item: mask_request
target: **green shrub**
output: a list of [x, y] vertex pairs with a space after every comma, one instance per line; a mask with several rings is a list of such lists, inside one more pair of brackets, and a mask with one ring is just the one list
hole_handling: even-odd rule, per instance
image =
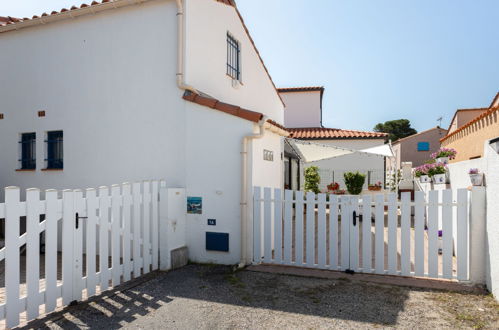
[[361, 193], [362, 191], [365, 180], [366, 175], [362, 174], [357, 171], [358, 172], [350, 172], [344, 173], [344, 178], [345, 184], [349, 193], [353, 195], [357, 195]]
[[320, 176], [318, 170], [320, 169], [316, 166], [312, 166], [307, 168], [306, 167], [304, 176], [305, 178], [305, 182], [304, 187], [306, 192], [310, 191], [316, 193], [320, 193], [319, 186], [320, 180]]

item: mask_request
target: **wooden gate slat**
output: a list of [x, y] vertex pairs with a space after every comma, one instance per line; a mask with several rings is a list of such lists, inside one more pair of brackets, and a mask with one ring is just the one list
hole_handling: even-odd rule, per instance
[[46, 190], [45, 194], [46, 198], [45, 239], [45, 311], [46, 313], [54, 311], [56, 307], [58, 295], [57, 282], [57, 273], [58, 265], [57, 261], [58, 255], [57, 247], [58, 237], [58, 221], [57, 214], [62, 211], [59, 207], [57, 192], [56, 190]]
[[362, 198], [362, 214], [363, 218], [362, 227], [362, 267], [364, 272], [372, 272], [372, 266], [371, 237], [372, 233], [371, 210], [371, 195], [363, 195]]
[[109, 191], [108, 187], [103, 186], [99, 188], [99, 266], [100, 286], [100, 290], [103, 291], [108, 289], [110, 276], [109, 271], [109, 263], [108, 259], [109, 253], [109, 208], [110, 204]]
[[283, 209], [282, 200], [282, 193], [281, 189], [274, 189], [274, 201], [275, 199], [274, 208], [274, 262], [279, 264], [282, 263], [282, 228], [282, 207]]
[[393, 192], [388, 195], [388, 273], [392, 275], [397, 274], [397, 221], [397, 203], [396, 196]]
[[427, 221], [428, 231], [428, 276], [432, 278], [438, 278], [439, 275], [438, 262], [438, 213], [439, 191], [431, 190], [429, 193]]
[[384, 202], [384, 195], [380, 194], [375, 197], [376, 202], [375, 203], [375, 269], [376, 273], [380, 274], [384, 274], [385, 265], [384, 264]]
[[401, 274], [404, 276], [409, 276], [411, 272], [411, 223], [410, 225], [411, 209], [410, 203], [411, 201], [411, 192], [403, 192], [401, 195], [401, 238], [400, 242], [401, 246]]
[[39, 307], [40, 303], [39, 296], [39, 282], [40, 276], [39, 267], [40, 253], [39, 249], [40, 243], [39, 237], [40, 237], [39, 227], [40, 217], [39, 210], [40, 194], [40, 190], [35, 188], [27, 189], [26, 196], [27, 215], [26, 222], [26, 232], [27, 236], [26, 251], [26, 265], [27, 305], [27, 319], [31, 320], [39, 316]]
[[63, 190], [63, 208], [62, 231], [62, 291], [63, 305], [66, 305], [73, 301], [73, 294], [72, 290], [73, 278], [73, 245], [74, 235], [73, 237], [75, 223], [74, 200], [74, 194], [72, 190]]
[[[131, 183], [123, 183], [122, 187], [123, 199], [123, 257], [124, 281], [127, 281], [131, 279], [131, 273], [132, 269], [131, 260], [131, 213], [132, 212], [131, 208], [132, 202], [131, 187]], [[158, 231], [155, 232], [159, 235]]]
[[18, 325], [20, 320], [19, 315], [20, 310], [19, 293], [20, 271], [19, 245], [20, 219], [20, 189], [17, 187], [7, 187], [5, 190], [5, 272], [6, 326], [12, 328]]
[[350, 265], [349, 267], [351, 270], [358, 271], [359, 265], [359, 231], [360, 221], [359, 217], [358, 196], [352, 196], [350, 199], [350, 208], [349, 213], [353, 216], [353, 211], [357, 212], [356, 213], [356, 218], [354, 222], [353, 217], [350, 222], [350, 233], [349, 246], [350, 262], [349, 260]]
[[95, 295], [97, 282], [96, 273], [96, 248], [97, 234], [96, 230], [97, 218], [96, 213], [97, 207], [97, 203], [96, 190], [92, 188], [86, 190], [87, 223], [86, 230], [86, 269], [87, 279], [86, 283], [87, 293], [88, 297]]
[[284, 264], [291, 265], [292, 261], [292, 231], [293, 223], [292, 225], [293, 217], [293, 191], [289, 190], [285, 190], [285, 194], [284, 221]]
[[341, 262], [340, 269], [345, 270], [349, 269], [350, 259], [349, 251], [350, 245], [350, 219], [349, 196], [340, 196], [341, 208], [341, 252], [340, 250], [341, 256]]
[[329, 218], [329, 224], [330, 228], [329, 237], [329, 251], [330, 255], [329, 262], [330, 269], [334, 270], [338, 270], [338, 221], [339, 223], [338, 214], [338, 206], [339, 200], [337, 195], [330, 195], [329, 208], [330, 213]]
[[121, 214], [120, 210], [121, 198], [120, 185], [112, 185], [111, 190], [111, 250], [112, 272], [112, 287], [116, 286], [120, 284], [121, 271], [120, 262], [121, 255], [120, 254], [121, 228]]
[[318, 224], [317, 238], [318, 242], [317, 243], [318, 249], [317, 253], [318, 267], [324, 269], [322, 268], [326, 268], [326, 237], [327, 233], [326, 226], [326, 194], [318, 194], [318, 214], [317, 218]]
[[263, 226], [264, 234], [263, 232], [264, 242], [264, 262], [271, 263], [272, 259], [272, 200], [271, 189], [268, 187], [264, 187], [264, 211]]
[[304, 206], [303, 191], [296, 191], [295, 219], [295, 263], [298, 267], [303, 265], [303, 233], [304, 227], [303, 220], [304, 210]]
[[452, 190], [444, 190], [442, 200], [443, 205], [442, 208], [442, 239], [443, 243], [442, 254], [442, 263], [443, 277], [448, 279], [452, 279], [453, 275], [453, 267], [452, 263], [453, 251], [453, 228], [452, 205]]
[[306, 203], [307, 207], [306, 212], [306, 263], [307, 267], [313, 267], [315, 264], [315, 193], [311, 192], [307, 192], [306, 197]]

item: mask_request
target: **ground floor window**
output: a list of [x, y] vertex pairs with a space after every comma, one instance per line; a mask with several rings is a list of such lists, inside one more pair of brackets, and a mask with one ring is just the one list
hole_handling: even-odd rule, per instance
[[63, 131], [51, 131], [47, 133], [46, 146], [46, 169], [63, 169]]
[[20, 169], [25, 169], [27, 170], [36, 169], [36, 133], [22, 133], [19, 141], [20, 145], [20, 160], [19, 158], [20, 165]]

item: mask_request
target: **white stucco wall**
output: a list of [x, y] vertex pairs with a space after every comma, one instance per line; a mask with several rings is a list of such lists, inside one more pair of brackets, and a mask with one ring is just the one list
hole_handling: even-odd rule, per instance
[[[0, 52], [0, 112], [5, 114], [0, 123], [0, 187], [15, 185], [22, 188], [37, 187], [42, 189], [84, 188], [150, 178], [168, 178], [168, 186], [185, 186], [185, 148], [180, 142], [185, 130], [184, 102], [175, 84], [176, 56], [176, 8], [173, 1], [151, 1], [138, 6], [131, 6], [21, 30], [0, 34], [0, 48], [9, 50]], [[44, 149], [45, 131], [64, 130], [64, 171], [43, 172], [45, 153]], [[37, 132], [37, 170], [33, 172], [17, 172], [19, 134], [25, 132]], [[40, 118], [36, 115], [38, 110], [46, 110], [46, 117]], [[139, 20], [142, 24], [130, 24]]]
[[[9, 50], [0, 53], [0, 111], [5, 117], [0, 123], [0, 187], [15, 185], [25, 189], [30, 187], [63, 189], [93, 187], [143, 179], [166, 178], [168, 187], [185, 187], [187, 196], [203, 197], [203, 214], [199, 216], [189, 215], [187, 219], [187, 238], [191, 259], [201, 262], [238, 263], [240, 256], [240, 225], [241, 139], [254, 131], [254, 123], [205, 107], [184, 101], [176, 83], [176, 7], [174, 1], [158, 0], [8, 33], [0, 34], [0, 48]], [[212, 1], [189, 0], [187, 11], [191, 11], [192, 28], [187, 35], [202, 43], [188, 49], [191, 53], [186, 64], [193, 79], [189, 83], [223, 101], [266, 113], [273, 119], [282, 122], [283, 107], [260, 64], [251, 54], [250, 47], [244, 41], [243, 81], [247, 87], [234, 90], [225, 76], [226, 46], [226, 30], [245, 38], [239, 20], [231, 7]], [[272, 186], [282, 185], [281, 138], [271, 134], [255, 145], [255, 153], [263, 156], [262, 148], [274, 150], [275, 163], [271, 165], [255, 161], [254, 180]], [[64, 171], [43, 172], [45, 131], [64, 130]], [[32, 172], [17, 172], [19, 153], [19, 133], [37, 132], [37, 170]], [[230, 233], [229, 254], [205, 251], [205, 231]], [[220, 51], [209, 52], [215, 45], [201, 42], [220, 38]], [[205, 12], [210, 21], [194, 22], [197, 16]], [[221, 66], [213, 67], [213, 56], [220, 56]], [[215, 227], [207, 226], [207, 218], [218, 219]], [[38, 110], [46, 110], [46, 118], [37, 117]]]
[[[283, 124], [283, 111], [284, 107], [253, 46], [240, 20], [234, 7], [216, 1], [196, 0], [185, 0], [186, 12], [186, 82], [199, 90], [227, 103], [236, 104], [247, 109], [263, 113], [278, 123]], [[226, 74], [227, 56], [227, 31], [240, 42], [241, 50], [241, 60], [242, 84], [237, 88], [232, 87], [232, 78]]]
[[[339, 183], [342, 189], [345, 189], [343, 178], [343, 172], [358, 171], [362, 173], [367, 173], [367, 171], [372, 171], [371, 182], [378, 181], [383, 182], [384, 176], [384, 157], [375, 155], [357, 154], [352, 154], [316, 162], [306, 163], [303, 168], [311, 166], [318, 166], [322, 173], [320, 188], [325, 189], [327, 184], [331, 183], [333, 178], [326, 177], [334, 170], [334, 181]], [[369, 140], [356, 139], [358, 140], [317, 140], [313, 142], [341, 147], [356, 150], [360, 150], [384, 144], [384, 140], [375, 139]], [[368, 179], [366, 175], [365, 189], [367, 189]]]
[[487, 166], [486, 162], [484, 158], [480, 158], [476, 159], [468, 160], [454, 163], [448, 164], [449, 175], [451, 188], [454, 189], [467, 188], [472, 185], [469, 175], [469, 170], [472, 168], [478, 168], [482, 173], [486, 171]]
[[486, 161], [487, 202], [487, 221], [486, 226], [487, 230], [486, 234], [487, 258], [486, 262], [487, 268], [486, 275], [487, 286], [497, 300], [499, 300], [499, 154], [486, 141], [484, 157]]
[[284, 122], [285, 126], [290, 128], [309, 127], [321, 127], [321, 91], [302, 91], [300, 92], [284, 92], [280, 94], [286, 105], [285, 110], [285, 118]]

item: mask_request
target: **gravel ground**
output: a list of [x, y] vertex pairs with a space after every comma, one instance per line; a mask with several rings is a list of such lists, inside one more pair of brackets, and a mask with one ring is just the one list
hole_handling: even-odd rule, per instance
[[352, 280], [355, 276], [346, 275], [343, 279], [333, 280], [270, 274], [247, 271], [233, 272], [228, 267], [205, 265], [190, 265], [178, 270], [166, 273], [156, 272], [113, 291], [29, 324], [24, 328], [79, 329], [95, 328], [104, 329], [128, 328], [133, 329], [226, 329], [239, 328], [264, 329], [381, 328], [390, 327], [428, 329], [457, 328], [499, 328], [499, 307], [490, 296], [424, 290], [367, 283]]

